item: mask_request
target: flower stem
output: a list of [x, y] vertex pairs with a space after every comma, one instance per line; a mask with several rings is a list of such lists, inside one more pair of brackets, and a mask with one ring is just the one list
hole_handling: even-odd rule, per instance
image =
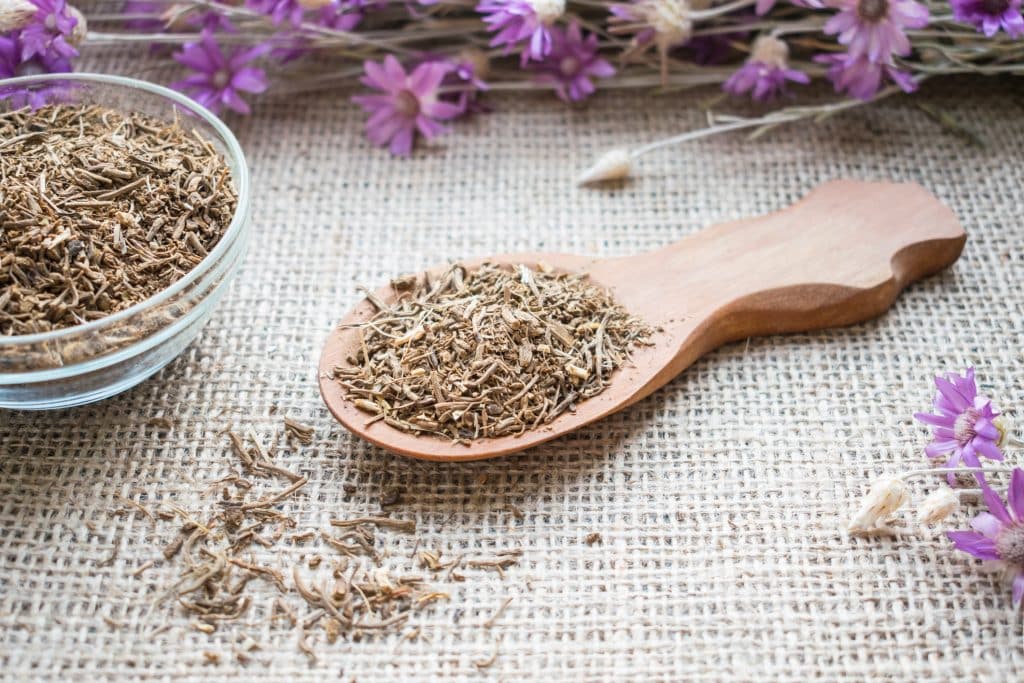
[[944, 475], [960, 473], [979, 473], [1002, 472], [1013, 472], [1013, 467], [997, 466], [981, 467], [929, 468], [909, 471], [896, 475], [900, 479], [907, 480], [917, 477], [922, 477], [934, 475]]

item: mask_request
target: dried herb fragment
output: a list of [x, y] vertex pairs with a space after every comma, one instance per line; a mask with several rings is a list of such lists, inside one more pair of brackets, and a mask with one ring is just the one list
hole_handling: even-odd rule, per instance
[[547, 423], [608, 387], [610, 375], [624, 363], [634, 345], [645, 343], [652, 330], [617, 304], [608, 292], [589, 282], [586, 276], [486, 263], [471, 273], [458, 264], [451, 267], [438, 279], [410, 276], [391, 282], [397, 299], [391, 306], [370, 295], [368, 299], [379, 309], [372, 319], [358, 326], [362, 346], [347, 363], [334, 368], [334, 377], [357, 408], [397, 429], [415, 434], [445, 437], [457, 442], [519, 434]]
[[96, 320], [134, 305], [162, 291], [198, 265], [216, 245], [232, 222], [237, 202], [228, 165], [211, 143], [176, 122], [168, 122], [137, 112], [123, 112], [95, 105], [53, 105], [34, 110], [22, 109], [0, 114], [0, 205], [0, 335], [23, 335], [61, 329]]

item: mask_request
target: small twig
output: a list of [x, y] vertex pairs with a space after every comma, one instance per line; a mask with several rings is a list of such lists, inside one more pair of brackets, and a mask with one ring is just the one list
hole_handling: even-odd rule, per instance
[[513, 600], [513, 597], [508, 597], [501, 605], [490, 618], [483, 622], [484, 628], [489, 628], [493, 627], [498, 618], [502, 615]]

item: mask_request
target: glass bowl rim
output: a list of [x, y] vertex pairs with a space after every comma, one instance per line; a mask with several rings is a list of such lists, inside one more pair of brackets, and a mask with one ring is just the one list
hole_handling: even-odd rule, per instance
[[74, 72], [68, 73], [34, 75], [0, 80], [0, 88], [31, 85], [55, 81], [75, 81], [117, 86], [129, 90], [141, 90], [161, 97], [194, 113], [212, 127], [227, 149], [227, 153], [237, 167], [237, 178], [231, 173], [237, 184], [238, 201], [230, 224], [216, 245], [191, 271], [162, 291], [125, 309], [90, 322], [62, 329], [23, 335], [0, 335], [0, 346], [9, 346], [41, 343], [66, 338], [93, 331], [129, 318], [170, 299], [202, 277], [214, 263], [219, 262], [233, 247], [248, 221], [250, 197], [250, 183], [249, 170], [242, 148], [228, 126], [208, 109], [186, 96], [163, 86], [133, 78], [97, 73]]

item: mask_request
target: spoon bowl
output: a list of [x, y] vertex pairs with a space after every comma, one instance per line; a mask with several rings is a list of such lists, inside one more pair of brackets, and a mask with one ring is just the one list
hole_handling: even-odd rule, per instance
[[[415, 458], [443, 461], [469, 461], [500, 456], [531, 448], [597, 420], [648, 396], [706, 353], [726, 343], [752, 336], [809, 331], [858, 323], [884, 314], [907, 284], [951, 265], [959, 256], [967, 237], [952, 212], [919, 185], [841, 180], [822, 184], [795, 205], [765, 216], [715, 225], [656, 251], [621, 258], [597, 259], [577, 255], [531, 252], [496, 256], [463, 263], [468, 271], [485, 262], [516, 265], [544, 262], [560, 271], [586, 273], [592, 282], [608, 289], [621, 305], [655, 329], [649, 345], [635, 349], [626, 363], [611, 376], [611, 383], [604, 391], [542, 426], [519, 435], [475, 440], [467, 446], [436, 437], [405, 433], [358, 410], [333, 377], [334, 368], [345, 365], [359, 347], [358, 326], [378, 312], [368, 298], [356, 306], [330, 335], [323, 350], [319, 370], [320, 391], [330, 411], [351, 432], [390, 451]], [[389, 305], [398, 298], [390, 286], [374, 291], [374, 297]]]

